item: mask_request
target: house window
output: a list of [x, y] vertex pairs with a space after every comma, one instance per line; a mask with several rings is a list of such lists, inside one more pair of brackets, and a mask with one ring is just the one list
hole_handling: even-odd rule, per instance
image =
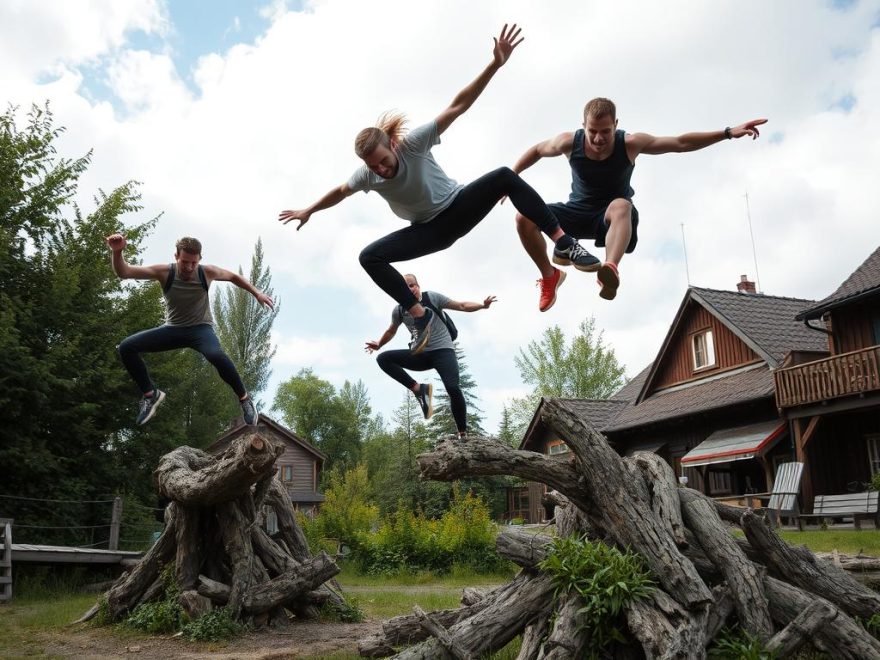
[[712, 330], [706, 331], [693, 336], [693, 349], [694, 369], [697, 370], [713, 366], [715, 365], [715, 357]]
[[870, 472], [872, 476], [880, 472], [880, 434], [870, 434], [865, 436], [867, 444], [868, 451]]
[[548, 445], [548, 455], [554, 455], [567, 453], [569, 452], [569, 448], [567, 444], [561, 441], [560, 441], [555, 444]]
[[730, 472], [719, 472], [711, 471], [708, 473], [709, 479], [709, 484], [710, 492], [714, 495], [730, 494], [732, 491], [732, 480]]
[[873, 343], [876, 345], [880, 344], [880, 312], [874, 311], [871, 315], [871, 320], [873, 339]]
[[282, 482], [293, 482], [293, 466], [289, 465], [284, 465], [282, 468]]

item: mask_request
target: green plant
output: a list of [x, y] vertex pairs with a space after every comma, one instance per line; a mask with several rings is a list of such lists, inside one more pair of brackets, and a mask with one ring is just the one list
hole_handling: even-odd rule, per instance
[[358, 599], [353, 597], [344, 598], [340, 605], [333, 604], [328, 601], [323, 604], [320, 610], [321, 616], [323, 619], [343, 622], [348, 623], [358, 623], [364, 621], [366, 617], [365, 612], [361, 608]]
[[759, 638], [740, 628], [729, 628], [725, 627], [719, 632], [714, 644], [708, 651], [708, 657], [723, 660], [772, 660], [776, 658], [776, 654], [765, 649]]
[[229, 609], [225, 607], [212, 610], [194, 621], [187, 623], [180, 630], [188, 641], [217, 641], [226, 640], [241, 634], [247, 629], [245, 625], [241, 624], [233, 618]]
[[654, 581], [640, 556], [628, 550], [624, 552], [600, 542], [592, 542], [584, 538], [555, 538], [547, 558], [538, 566], [553, 577], [556, 598], [574, 591], [579, 595], [583, 602], [583, 606], [578, 613], [582, 620], [582, 625], [590, 631], [588, 652], [591, 657], [598, 657], [602, 650], [614, 641], [626, 642], [620, 623], [620, 616], [626, 604], [634, 600], [647, 597], [654, 587]]
[[880, 490], [880, 472], [878, 472], [873, 474], [870, 481], [868, 485], [869, 490], [876, 491]]
[[155, 601], [141, 604], [125, 619], [125, 625], [149, 633], [162, 633], [177, 632], [183, 623], [185, 614], [179, 603], [180, 590], [175, 578], [174, 563], [169, 563], [164, 568], [160, 576], [164, 586], [164, 594], [162, 600]]

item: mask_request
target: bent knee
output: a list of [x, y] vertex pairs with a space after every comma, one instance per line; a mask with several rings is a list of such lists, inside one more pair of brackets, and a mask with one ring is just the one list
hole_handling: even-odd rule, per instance
[[624, 218], [628, 220], [630, 219], [633, 206], [631, 202], [622, 198], [617, 198], [608, 205], [606, 212], [607, 217], [611, 220]]

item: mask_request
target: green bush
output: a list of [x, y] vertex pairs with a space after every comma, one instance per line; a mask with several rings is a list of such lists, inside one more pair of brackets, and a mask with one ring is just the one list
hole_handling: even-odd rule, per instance
[[708, 653], [709, 658], [721, 660], [772, 660], [778, 656], [765, 649], [759, 638], [740, 628], [725, 628], [720, 631]]
[[366, 500], [369, 489], [369, 481], [366, 464], [361, 464], [352, 469], [344, 472], [335, 469], [330, 473], [325, 498], [317, 516], [310, 520], [300, 517], [299, 521], [305, 524], [304, 531], [312, 551], [324, 549], [329, 551], [329, 547], [322, 543], [322, 539], [330, 538], [350, 547], [355, 547], [361, 534], [369, 532], [378, 518], [378, 508]]
[[212, 610], [194, 621], [184, 624], [181, 630], [185, 638], [191, 641], [218, 641], [230, 639], [244, 632], [247, 628], [233, 618], [227, 607]]
[[162, 600], [144, 603], [136, 607], [125, 620], [125, 625], [150, 634], [177, 632], [183, 623], [185, 614], [179, 603], [180, 590], [175, 578], [174, 563], [168, 563], [160, 574], [164, 587], [164, 594]]
[[602, 650], [613, 641], [626, 642], [620, 619], [624, 606], [633, 600], [644, 598], [654, 589], [654, 581], [640, 556], [629, 551], [624, 552], [599, 542], [569, 537], [554, 539], [549, 555], [539, 566], [553, 577], [557, 597], [575, 591], [581, 598], [584, 605], [579, 612], [590, 632], [588, 652], [591, 657], [598, 657]]

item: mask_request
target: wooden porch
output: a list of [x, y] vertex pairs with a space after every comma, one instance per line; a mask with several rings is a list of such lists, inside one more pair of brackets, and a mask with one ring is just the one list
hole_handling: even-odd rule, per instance
[[848, 396], [880, 391], [880, 344], [870, 347], [799, 365], [778, 369], [774, 373], [777, 407], [784, 408], [817, 403]]

